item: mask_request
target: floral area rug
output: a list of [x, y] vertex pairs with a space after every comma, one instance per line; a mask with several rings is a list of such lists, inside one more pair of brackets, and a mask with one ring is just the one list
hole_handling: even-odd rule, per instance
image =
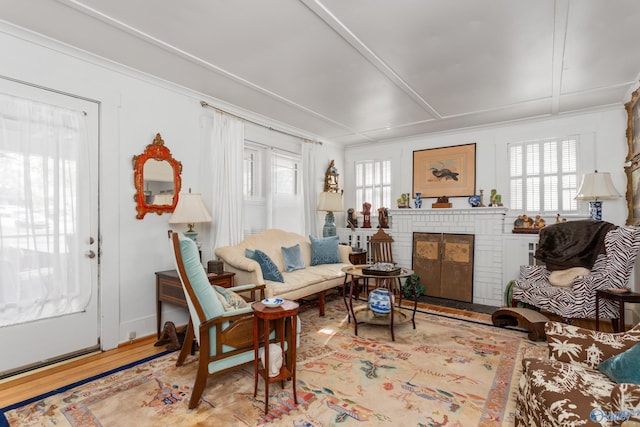
[[326, 317], [320, 318], [316, 309], [303, 311], [300, 315], [303, 329], [297, 355], [297, 387], [298, 405], [294, 403], [290, 381], [283, 390], [278, 382], [270, 385], [269, 412], [264, 414], [264, 383], [260, 379], [257, 397], [253, 397], [253, 367], [244, 368], [209, 380], [199, 407], [190, 411], [187, 406], [196, 371], [196, 357], [189, 357], [185, 366], [175, 367], [177, 352], [148, 360], [64, 391], [39, 397], [3, 410], [0, 425], [21, 426], [208, 426], [462, 426], [512, 426], [514, 421], [515, 395], [523, 357], [546, 355], [546, 344], [527, 341], [526, 333], [429, 313], [417, 312], [415, 331], [410, 321], [395, 326], [396, 342], [391, 341], [388, 326], [361, 324], [355, 337], [353, 325], [347, 322], [346, 310], [340, 298], [326, 304]]

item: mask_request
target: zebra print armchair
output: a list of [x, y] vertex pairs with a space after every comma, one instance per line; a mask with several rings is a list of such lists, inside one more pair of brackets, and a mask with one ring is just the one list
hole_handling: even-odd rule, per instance
[[[553, 286], [549, 280], [551, 273], [544, 265], [522, 266], [520, 279], [516, 280], [512, 290], [513, 305], [519, 302], [559, 316], [566, 322], [570, 323], [572, 319], [595, 318], [595, 296], [596, 290], [609, 288], [627, 288], [633, 266], [640, 246], [640, 229], [628, 227], [615, 227], [606, 232], [604, 239], [605, 251], [597, 256], [589, 274], [576, 276], [569, 286]], [[599, 314], [600, 318], [608, 318], [617, 324], [618, 312], [618, 303], [604, 299], [600, 301]]]

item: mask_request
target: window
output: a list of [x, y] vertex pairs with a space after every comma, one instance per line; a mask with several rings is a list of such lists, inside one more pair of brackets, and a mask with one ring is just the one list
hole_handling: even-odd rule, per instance
[[391, 160], [377, 161], [369, 160], [371, 161], [364, 161], [356, 162], [355, 167], [355, 180], [356, 206], [361, 206], [365, 202], [371, 203], [371, 208], [372, 212], [376, 212], [378, 208], [383, 207], [389, 208], [391, 203]]
[[269, 228], [278, 228], [301, 234], [304, 234], [304, 221], [301, 179], [302, 179], [301, 167], [302, 163], [300, 156], [260, 145], [251, 144], [246, 141], [244, 151], [243, 188], [245, 207], [245, 235], [256, 233]]
[[300, 159], [287, 156], [280, 154], [274, 153], [272, 157], [272, 175], [273, 179], [272, 190], [274, 194], [280, 194], [297, 195], [299, 192], [299, 167]]
[[543, 213], [564, 213], [577, 211], [577, 203], [575, 199], [577, 192], [577, 168], [578, 136], [570, 136], [563, 138], [555, 138], [509, 144], [508, 148], [510, 179], [510, 209], [520, 212]]
[[259, 165], [259, 153], [258, 149], [251, 147], [245, 147], [244, 152], [243, 182], [243, 193], [245, 198], [256, 198], [261, 196], [259, 189], [258, 180], [259, 173], [258, 169]]

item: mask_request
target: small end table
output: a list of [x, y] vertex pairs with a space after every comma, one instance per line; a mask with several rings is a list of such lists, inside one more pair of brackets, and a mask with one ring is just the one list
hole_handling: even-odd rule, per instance
[[[258, 379], [261, 375], [265, 382], [265, 414], [268, 413], [269, 384], [274, 382], [281, 381], [281, 385], [284, 389], [284, 381], [292, 379], [294, 401], [297, 405], [296, 382], [296, 343], [298, 303], [285, 299], [283, 304], [277, 307], [267, 307], [261, 302], [256, 302], [252, 304], [254, 315], [254, 399], [257, 395]], [[283, 364], [278, 375], [273, 377], [269, 377], [269, 346], [270, 324], [272, 320], [276, 333], [276, 341], [280, 343], [280, 347], [283, 353]], [[260, 344], [259, 327], [260, 320], [263, 324], [264, 367], [260, 370], [258, 353]], [[287, 343], [287, 348], [285, 352], [285, 339]]]
[[640, 303], [640, 293], [630, 292], [617, 292], [606, 289], [596, 290], [596, 330], [599, 331], [599, 303], [601, 298], [618, 302], [619, 304], [619, 319], [611, 319], [614, 332], [624, 332], [626, 328], [625, 323], [625, 314], [624, 303]]

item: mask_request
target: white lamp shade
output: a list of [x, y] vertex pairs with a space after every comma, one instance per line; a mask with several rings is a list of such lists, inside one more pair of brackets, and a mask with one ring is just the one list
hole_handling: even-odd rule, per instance
[[169, 224], [191, 224], [207, 222], [211, 222], [212, 218], [204, 205], [202, 198], [200, 193], [180, 193], [177, 205], [169, 221]]
[[577, 200], [597, 201], [600, 200], [609, 200], [621, 197], [621, 194], [618, 193], [612, 182], [611, 176], [609, 172], [599, 173], [597, 171], [593, 173], [588, 173], [584, 175], [576, 197]]
[[317, 211], [338, 212], [344, 212], [343, 197], [342, 193], [333, 192], [321, 192], [320, 195], [317, 207]]

